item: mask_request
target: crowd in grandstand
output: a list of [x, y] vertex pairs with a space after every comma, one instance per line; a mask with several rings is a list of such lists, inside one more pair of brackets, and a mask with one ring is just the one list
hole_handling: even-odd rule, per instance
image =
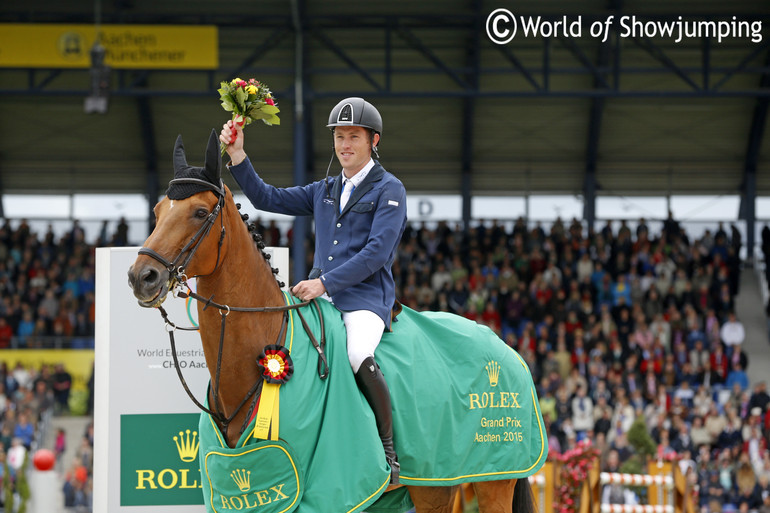
[[[632, 230], [625, 222], [608, 223], [598, 231], [587, 231], [577, 219], [566, 225], [559, 219], [548, 228], [519, 219], [510, 230], [497, 221], [463, 230], [443, 222], [431, 227], [412, 224], [406, 228], [393, 269], [399, 301], [413, 309], [450, 311], [489, 326], [527, 360], [536, 383], [552, 452], [563, 452], [585, 438], [601, 449], [603, 469], [626, 460], [633, 450], [626, 437], [635, 418], [643, 417], [658, 448], [658, 456], [679, 459], [697, 490], [700, 507], [706, 512], [714, 503], [741, 510], [770, 510], [769, 397], [765, 383], [750, 383], [745, 371], [751, 363], [741, 346], [746, 333], [734, 304], [739, 291], [741, 238], [738, 229], [725, 230], [721, 225], [693, 240], [670, 215], [659, 233], [652, 233], [642, 218]], [[83, 346], [94, 336], [94, 247], [117, 243], [117, 236], [87, 244], [77, 223], [58, 241], [50, 231], [39, 238], [24, 222], [13, 230], [7, 222], [0, 229], [0, 347], [44, 347], [65, 336]], [[0, 383], [0, 408], [4, 411], [0, 440], [8, 454], [22, 418], [39, 419], [42, 400], [55, 401], [42, 372], [31, 378], [30, 388], [11, 388], [7, 379]], [[90, 452], [82, 448], [79, 472], [69, 468], [68, 493], [83, 498], [90, 483]], [[258, 228], [276, 245], [282, 237], [276, 226]], [[7, 378], [16, 371], [0, 371]]]
[[[94, 325], [94, 248], [104, 240], [90, 246], [86, 241], [84, 231], [76, 221], [64, 237], [56, 237], [51, 229], [41, 236], [30, 229], [29, 224], [23, 221], [13, 228], [7, 219], [0, 229], [0, 348], [76, 348], [93, 347]], [[0, 473], [10, 472], [9, 484], [15, 487], [18, 473], [32, 452], [43, 444], [53, 414], [68, 413], [72, 378], [63, 365], [28, 368], [20, 363], [3, 361], [0, 365]], [[66, 506], [90, 507], [92, 466], [91, 457], [93, 444], [92, 429], [84, 433], [82, 447], [75, 448], [76, 462], [69, 468], [61, 468], [61, 459], [65, 449], [63, 433], [57, 433], [54, 446], [59, 469], [63, 474]], [[0, 492], [0, 503], [6, 496]]]
[[14, 230], [7, 219], [0, 229], [0, 328], [0, 349], [11, 347], [27, 348], [46, 347], [61, 347], [65, 344], [75, 347], [93, 347], [95, 298], [94, 261], [94, 246], [86, 243], [84, 229], [75, 221], [71, 230], [60, 238], [56, 238], [51, 228], [42, 237], [32, 231], [27, 223], [22, 221]]

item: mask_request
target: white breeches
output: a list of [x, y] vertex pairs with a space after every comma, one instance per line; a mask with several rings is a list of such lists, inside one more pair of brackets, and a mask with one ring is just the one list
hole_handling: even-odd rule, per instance
[[379, 316], [372, 312], [367, 310], [359, 310], [341, 313], [345, 324], [347, 333], [347, 348], [349, 360], [354, 374], [358, 371], [361, 364], [368, 357], [374, 357], [374, 353], [382, 337], [385, 327], [384, 322]]

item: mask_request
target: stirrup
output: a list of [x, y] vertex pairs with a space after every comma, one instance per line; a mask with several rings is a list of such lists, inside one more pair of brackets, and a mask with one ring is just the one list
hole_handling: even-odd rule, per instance
[[400, 465], [394, 455], [393, 457], [386, 455], [386, 460], [390, 466], [391, 470], [390, 485], [398, 485], [399, 484]]

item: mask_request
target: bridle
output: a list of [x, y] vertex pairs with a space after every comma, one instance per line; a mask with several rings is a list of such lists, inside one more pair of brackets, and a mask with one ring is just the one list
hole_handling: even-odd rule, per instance
[[[213, 409], [205, 406], [194, 396], [186, 382], [179, 364], [174, 335], [174, 330], [197, 331], [198, 327], [179, 327], [169, 319], [168, 314], [159, 302], [154, 305], [159, 311], [165, 323], [169, 337], [175, 369], [182, 385], [188, 395], [197, 407], [211, 416], [220, 424], [222, 431], [226, 438], [229, 425], [250, 398], [251, 405], [240, 431], [241, 435], [245, 431], [257, 402], [264, 381], [261, 377], [250, 389], [230, 415], [226, 415], [221, 408], [219, 398], [221, 367], [226, 327], [226, 319], [231, 312], [243, 312], [260, 313], [283, 312], [283, 317], [276, 344], [283, 345], [290, 310], [296, 310], [306, 332], [319, 355], [318, 372], [320, 378], [325, 379], [330, 372], [324, 349], [326, 344], [324, 324], [320, 309], [315, 300], [278, 306], [252, 307], [233, 307], [213, 301], [213, 296], [206, 298], [192, 291], [187, 282], [188, 278], [185, 273], [187, 266], [211, 230], [218, 216], [221, 228], [217, 251], [217, 259], [213, 270], [209, 274], [193, 276], [198, 277], [211, 275], [219, 268], [221, 251], [226, 232], [221, 214], [224, 206], [225, 194], [224, 183], [220, 180], [219, 187], [204, 180], [193, 178], [178, 178], [170, 181], [170, 185], [188, 183], [203, 186], [215, 193], [218, 198], [217, 204], [207, 217], [203, 224], [174, 259], [169, 260], [150, 248], [143, 247], [137, 252], [141, 255], [146, 255], [160, 262], [170, 274], [167, 291], [173, 293], [180, 285], [186, 288], [188, 292], [176, 291], [176, 296], [182, 298], [191, 298], [204, 304], [203, 309], [213, 307], [219, 310], [221, 316], [220, 335], [215, 378], [212, 389]], [[299, 309], [312, 303], [316, 308], [320, 322], [321, 339], [320, 343], [315, 337]]]
[[[169, 261], [151, 248], [143, 247], [137, 252], [141, 255], [147, 255], [161, 263], [170, 274], [169, 283], [169, 289], [173, 288], [176, 283], [186, 282], [185, 270], [202, 242], [208, 235], [215, 221], [221, 212], [224, 205], [225, 195], [224, 183], [220, 180], [219, 187], [204, 180], [193, 178], [176, 178], [169, 182], [170, 186], [178, 184], [189, 183], [206, 187], [217, 195], [218, 199], [217, 203], [199, 229], [181, 250], [173, 260]], [[210, 274], [214, 273], [219, 265], [221, 249], [226, 234], [222, 218], [220, 218], [221, 231], [217, 251], [217, 258], [214, 269]], [[185, 260], [181, 259], [186, 254]]]

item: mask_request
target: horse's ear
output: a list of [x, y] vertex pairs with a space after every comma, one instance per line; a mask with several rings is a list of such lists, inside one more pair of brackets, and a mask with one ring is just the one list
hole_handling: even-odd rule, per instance
[[185, 151], [181, 134], [179, 134], [177, 138], [175, 143], [173, 157], [173, 162], [175, 178], [179, 174], [187, 170], [188, 167]]
[[204, 173], [211, 183], [218, 185], [221, 178], [221, 157], [219, 141], [216, 131], [212, 129], [205, 156]]

